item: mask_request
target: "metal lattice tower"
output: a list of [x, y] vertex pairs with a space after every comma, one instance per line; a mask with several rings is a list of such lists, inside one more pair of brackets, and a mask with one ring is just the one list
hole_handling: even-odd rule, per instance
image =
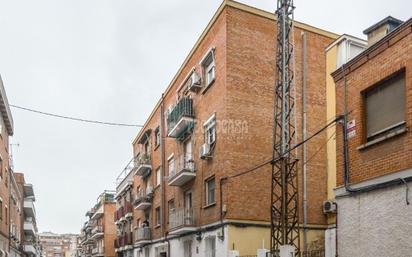
[[295, 154], [291, 152], [291, 148], [296, 144], [296, 121], [294, 75], [294, 55], [293, 28], [292, 24], [294, 11], [293, 0], [277, 0], [277, 39], [275, 80], [275, 104], [274, 117], [273, 140], [272, 180], [271, 211], [271, 250], [276, 257], [281, 245], [293, 245], [299, 254], [299, 235], [298, 212], [298, 185], [297, 158]]

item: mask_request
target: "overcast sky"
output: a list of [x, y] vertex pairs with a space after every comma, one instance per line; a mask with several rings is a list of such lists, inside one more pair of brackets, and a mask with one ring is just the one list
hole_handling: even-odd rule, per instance
[[[166, 1], [108, 0], [0, 0], [0, 70], [7, 92], [10, 103], [65, 115], [118, 122], [142, 124], [220, 4], [222, 0], [170, 0]], [[27, 182], [33, 183], [37, 199], [38, 224], [40, 231], [69, 232], [78, 233], [85, 218], [84, 213], [95, 204], [97, 196], [105, 189], [115, 189], [115, 178], [132, 156], [132, 140], [138, 132], [137, 128], [108, 127], [55, 119], [12, 109], [15, 122], [15, 135], [11, 140], [20, 147], [14, 147], [15, 169], [25, 173]], [[296, 0], [296, 19], [303, 22], [338, 33], [346, 33], [362, 37], [362, 30], [388, 15], [406, 20], [410, 18], [412, 7], [411, 1], [405, 0], [380, 1], [374, 0], [348, 0], [342, 1]], [[247, 4], [273, 12], [276, 5], [276, 0], [243, 0]]]

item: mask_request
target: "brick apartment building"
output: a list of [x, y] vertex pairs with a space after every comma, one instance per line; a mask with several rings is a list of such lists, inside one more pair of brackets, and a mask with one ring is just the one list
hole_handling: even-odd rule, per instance
[[9, 175], [10, 168], [9, 163], [9, 137], [13, 135], [14, 128], [13, 121], [4, 86], [1, 77], [0, 80], [0, 112], [1, 116], [0, 123], [0, 135], [1, 133], [0, 142], [0, 255], [5, 256], [10, 254], [9, 235], [9, 222], [9, 216], [10, 218], [9, 209], [10, 190]]
[[343, 141], [342, 126], [337, 127], [336, 153], [337, 187], [335, 191], [338, 210], [338, 254], [343, 257], [356, 256], [410, 256], [412, 251], [411, 243], [412, 227], [409, 189], [412, 184], [412, 135], [410, 128], [412, 121], [412, 18], [404, 23], [389, 16], [363, 32], [368, 35], [368, 48], [337, 70], [332, 73], [336, 88], [336, 114], [348, 113], [348, 133], [347, 155], [343, 154], [345, 149]]
[[[15, 175], [12, 169], [9, 170], [10, 183], [9, 188], [10, 186], [9, 205], [9, 236], [10, 256], [17, 257], [22, 256], [21, 245], [22, 247], [22, 229], [23, 225], [22, 221], [23, 213], [22, 205], [23, 201], [23, 194], [18, 185], [16, 181]], [[30, 224], [32, 225], [30, 228], [34, 234], [38, 231], [34, 224]]]
[[[134, 256], [154, 257], [165, 256], [226, 256], [230, 250], [235, 250], [241, 255], [255, 255], [258, 248], [268, 248], [270, 241], [270, 207], [271, 167], [265, 166], [243, 176], [232, 176], [269, 160], [272, 155], [271, 145], [273, 121], [273, 90], [274, 84], [276, 24], [274, 14], [232, 1], [224, 1], [197, 42], [157, 104], [133, 143], [134, 162], [124, 170], [119, 178], [116, 195], [118, 212], [116, 223], [120, 234], [115, 246], [118, 256], [132, 256], [132, 248]], [[308, 122], [307, 134], [311, 135], [327, 123], [326, 92], [326, 57], [325, 48], [337, 39], [338, 35], [301, 23], [295, 22], [296, 83], [297, 96], [301, 95], [303, 59], [307, 60], [307, 73], [304, 78], [307, 86], [307, 114]], [[313, 156], [307, 164], [308, 181], [307, 185], [308, 199], [307, 223], [308, 249], [324, 250], [324, 232], [328, 227], [328, 221], [322, 210], [323, 203], [328, 197], [327, 150], [318, 148], [328, 141], [325, 133], [307, 143], [308, 156]], [[131, 203], [135, 207], [131, 215], [130, 208]], [[298, 128], [302, 120], [298, 117]], [[307, 51], [303, 51], [303, 43]], [[298, 132], [298, 140], [302, 138]]]
[[22, 195], [21, 204], [20, 204], [22, 211], [21, 220], [20, 222], [21, 226], [17, 228], [21, 230], [21, 243], [23, 255], [29, 257], [37, 257], [41, 255], [40, 242], [39, 243], [38, 233], [36, 212], [34, 204], [36, 200], [32, 184], [26, 183], [25, 178], [23, 173], [14, 173], [16, 183], [17, 183], [19, 190]]
[[114, 241], [116, 238], [116, 228], [114, 222], [114, 216], [116, 208], [116, 203], [114, 197], [115, 193], [111, 191], [104, 191], [98, 198], [96, 205], [87, 212], [86, 215], [89, 219], [84, 225], [81, 231], [80, 238], [80, 256], [85, 257], [95, 256], [114, 257], [115, 255]]
[[39, 240], [41, 245], [42, 251], [42, 256], [45, 257], [62, 257], [66, 256], [66, 252], [70, 251], [71, 241], [72, 237], [77, 235], [69, 234], [58, 234], [50, 232], [45, 232], [43, 233], [39, 233]]

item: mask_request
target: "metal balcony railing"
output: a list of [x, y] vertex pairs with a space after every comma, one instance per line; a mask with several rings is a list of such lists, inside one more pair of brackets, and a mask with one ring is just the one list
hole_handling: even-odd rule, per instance
[[147, 165], [151, 164], [151, 158], [150, 154], [146, 153], [142, 152], [144, 153], [140, 153], [137, 157], [136, 155], [135, 162], [135, 166], [137, 167], [141, 165]]
[[125, 215], [129, 213], [132, 213], [133, 211], [133, 207], [131, 203], [127, 201], [125, 204], [124, 209]]
[[170, 133], [175, 127], [183, 117], [185, 117], [194, 118], [195, 114], [194, 115], [193, 102], [192, 98], [184, 97], [179, 100], [177, 104], [168, 115], [167, 118], [167, 124], [168, 132], [169, 136], [173, 136]]
[[141, 228], [137, 228], [135, 231], [135, 241], [137, 242], [142, 241], [151, 240], [151, 229], [148, 227], [143, 227]]
[[136, 208], [139, 204], [144, 203], [151, 203], [153, 198], [153, 187], [149, 186], [151, 187], [147, 187], [146, 190], [142, 190], [137, 193], [134, 200], [133, 204]]
[[174, 170], [169, 173], [169, 180], [171, 179], [180, 173], [185, 172], [195, 172], [195, 164], [193, 159], [185, 158], [185, 156], [180, 156], [175, 164]]
[[134, 161], [134, 166], [133, 170], [135, 171], [136, 175], [140, 176], [145, 177], [149, 175], [151, 171], [151, 158], [150, 154], [142, 152], [137, 156], [136, 157]]
[[103, 231], [103, 227], [102, 225], [99, 225], [95, 226], [92, 230], [92, 234], [101, 233], [105, 232]]
[[193, 208], [188, 209], [184, 208], [179, 208], [181, 209], [175, 209], [170, 212], [169, 217], [169, 229], [174, 230], [172, 229], [177, 229], [183, 227], [194, 227], [195, 225], [195, 220]]

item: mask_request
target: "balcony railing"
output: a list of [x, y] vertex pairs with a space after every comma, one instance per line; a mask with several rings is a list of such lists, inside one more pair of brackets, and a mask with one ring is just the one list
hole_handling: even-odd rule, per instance
[[168, 185], [171, 186], [182, 186], [188, 182], [196, 177], [195, 168], [195, 164], [193, 160], [186, 157], [185, 159], [185, 156], [181, 156], [178, 160], [178, 162], [175, 162], [175, 167], [173, 171], [168, 171], [170, 172], [168, 180]]
[[130, 231], [129, 233], [125, 233], [122, 235], [118, 236], [118, 237], [115, 241], [115, 248], [118, 248], [131, 245], [133, 244], [132, 239], [133, 241], [133, 235]]
[[96, 226], [92, 229], [92, 233], [93, 235], [98, 233], [102, 233], [104, 232], [103, 227], [102, 225], [98, 225]]
[[174, 231], [176, 235], [177, 234], [195, 230], [195, 217], [194, 213], [193, 208], [188, 209], [184, 208], [179, 208], [181, 209], [175, 209], [170, 212], [169, 217], [169, 229], [171, 232]]
[[135, 200], [133, 204], [135, 208], [135, 209], [144, 210], [150, 207], [152, 202], [153, 196], [153, 188], [151, 187], [147, 187], [145, 191], [141, 191], [137, 194], [136, 195]]
[[104, 255], [104, 250], [105, 249], [101, 248], [95, 247], [97, 248], [93, 248], [91, 252], [92, 254], [93, 255], [97, 255], [95, 256], [100, 255]]
[[137, 228], [135, 231], [135, 242], [150, 241], [151, 239], [151, 229], [148, 227], [144, 227], [140, 228]]
[[193, 106], [193, 99], [186, 97], [182, 97], [173, 109], [168, 115], [167, 119], [168, 135], [169, 137], [178, 138], [182, 137], [182, 135], [188, 132], [193, 126], [195, 116]]
[[152, 168], [151, 162], [151, 158], [150, 154], [146, 153], [141, 153], [135, 158], [134, 171], [135, 169], [135, 174], [144, 178], [151, 174], [150, 173]]

